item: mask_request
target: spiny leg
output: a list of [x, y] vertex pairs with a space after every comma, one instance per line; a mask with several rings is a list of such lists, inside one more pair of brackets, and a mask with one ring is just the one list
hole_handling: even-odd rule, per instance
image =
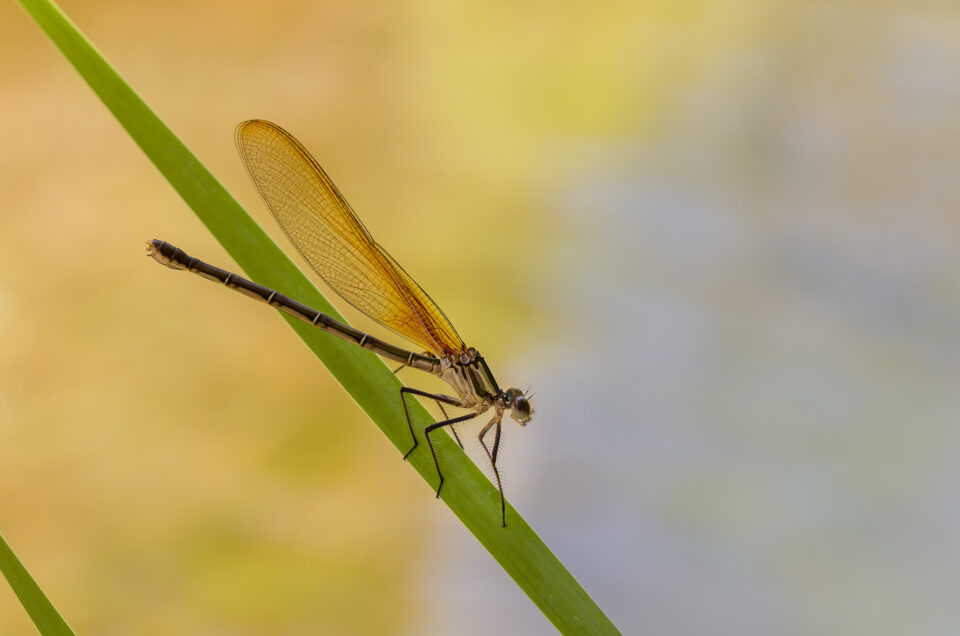
[[[505, 518], [505, 500], [500, 476], [496, 465], [497, 455], [499, 447], [501, 434], [501, 416], [497, 415], [479, 432], [478, 437], [480, 443], [487, 455], [492, 467], [501, 499], [501, 505], [502, 527], [506, 527]], [[492, 454], [484, 441], [484, 435], [496, 424], [494, 444]]]
[[479, 414], [475, 412], [469, 414], [430, 425], [425, 428], [425, 437], [431, 450], [439, 478], [439, 482], [437, 487], [436, 496], [438, 499], [444, 481], [435, 450], [429, 435], [433, 431], [440, 428], [453, 425], [476, 417]]
[[492, 454], [492, 462], [495, 466], [498, 458], [498, 451], [500, 443], [501, 437], [501, 421], [498, 419], [495, 431], [495, 437], [493, 449]]
[[[455, 426], [451, 426], [449, 430], [452, 434], [460, 447], [463, 451], [464, 447], [456, 431]], [[435, 400], [436, 405], [438, 406], [441, 411], [444, 420], [449, 419], [449, 417], [446, 412], [441, 402]]]
[[443, 403], [454, 406], [461, 406], [461, 402], [451, 397], [439, 394], [433, 394], [408, 387], [401, 387], [400, 391], [405, 415], [413, 441], [413, 445], [403, 456], [404, 461], [413, 451], [417, 447], [418, 443], [409, 414], [405, 395], [410, 394], [422, 396], [435, 400], [438, 404]]

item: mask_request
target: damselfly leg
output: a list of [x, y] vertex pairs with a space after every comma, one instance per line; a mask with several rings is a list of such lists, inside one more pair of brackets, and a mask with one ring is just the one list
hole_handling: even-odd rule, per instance
[[[457, 433], [455, 426], [450, 426], [449, 430], [458, 444], [463, 451], [464, 447]], [[443, 420], [450, 419], [446, 412], [441, 402], [434, 400], [437, 406], [441, 412], [443, 416]]]
[[430, 425], [425, 428], [425, 436], [431, 451], [435, 464], [439, 478], [439, 482], [437, 487], [436, 496], [438, 499], [444, 481], [438, 460], [437, 455], [430, 437], [431, 432], [440, 428], [454, 425], [472, 419], [479, 414], [475, 412]]
[[[502, 527], [506, 527], [505, 520], [505, 502], [501, 480], [496, 464], [501, 435], [501, 418], [496, 416], [478, 433], [478, 438], [490, 461], [500, 494], [501, 501], [502, 523]], [[485, 435], [495, 424], [495, 434], [492, 453], [488, 448], [484, 440]]]
[[409, 414], [406, 399], [407, 394], [411, 394], [426, 397], [435, 400], [438, 404], [445, 403], [452, 406], [462, 406], [460, 401], [451, 397], [439, 394], [434, 394], [409, 387], [401, 387], [400, 391], [406, 420], [413, 440], [413, 445], [403, 456], [404, 460], [414, 451], [418, 443]]

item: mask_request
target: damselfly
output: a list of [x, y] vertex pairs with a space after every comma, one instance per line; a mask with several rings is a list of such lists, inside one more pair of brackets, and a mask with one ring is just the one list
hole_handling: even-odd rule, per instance
[[[464, 344], [454, 327], [431, 298], [372, 237], [327, 175], [302, 144], [279, 126], [260, 119], [243, 122], [236, 129], [236, 141], [241, 159], [270, 211], [295, 247], [321, 278], [342, 298], [374, 320], [425, 349], [424, 353], [417, 353], [389, 344], [272, 290], [190, 256], [173, 245], [156, 239], [147, 243], [148, 255], [172, 269], [186, 270], [226, 286], [390, 360], [437, 376], [452, 387], [456, 397], [401, 387], [400, 396], [413, 444], [404, 456], [404, 460], [418, 445], [407, 406], [407, 395], [421, 396], [436, 401], [445, 419], [425, 427], [425, 434], [439, 477], [437, 497], [444, 482], [430, 433], [448, 426], [459, 444], [454, 426], [493, 409], [493, 417], [479, 432], [478, 439], [490, 462], [501, 498], [501, 519], [505, 527], [505, 502], [497, 462], [501, 436], [501, 422], [506, 411], [522, 426], [530, 420], [533, 412], [527, 394], [516, 387], [502, 391], [478, 350]], [[449, 419], [442, 405], [468, 409], [470, 413]], [[492, 429], [494, 439], [489, 447], [486, 438]]]

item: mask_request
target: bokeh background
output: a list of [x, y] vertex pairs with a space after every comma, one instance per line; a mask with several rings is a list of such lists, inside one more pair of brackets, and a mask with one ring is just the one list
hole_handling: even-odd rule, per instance
[[[232, 127], [244, 118], [266, 117], [290, 129], [316, 154], [370, 228], [437, 300], [506, 385], [534, 385], [536, 418], [527, 429], [508, 428], [502, 464], [510, 499], [626, 634], [954, 634], [960, 621], [960, 398], [960, 286], [960, 8], [953, 2], [778, 1], [557, 3], [325, 2], [220, 3], [65, 0], [61, 5], [129, 82], [271, 233], [282, 239], [251, 187], [232, 147]], [[245, 299], [158, 267], [141, 255], [144, 239], [163, 237], [216, 264], [233, 264], [21, 8], [9, 1], [0, 6], [0, 530], [76, 630], [91, 634], [548, 634], [553, 629], [414, 474], [280, 319]], [[34, 630], [8, 587], [0, 586], [0, 634], [30, 634]]]

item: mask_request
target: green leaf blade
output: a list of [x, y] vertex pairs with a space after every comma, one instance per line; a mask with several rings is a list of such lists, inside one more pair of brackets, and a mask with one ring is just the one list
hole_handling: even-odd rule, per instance
[[0, 534], [0, 569], [40, 633], [45, 636], [73, 636], [74, 632], [53, 605], [7, 543], [4, 537]]
[[[54, 3], [43, 0], [19, 0], [151, 160], [246, 274], [257, 282], [280, 291], [336, 318], [341, 316], [308, 279], [131, 88], [121, 78]], [[499, 495], [488, 479], [447, 436], [437, 436], [435, 444], [444, 461], [445, 480], [441, 498], [560, 632], [572, 634], [615, 634], [619, 632], [582, 587], [516, 511], [507, 503], [507, 528], [500, 528]], [[401, 453], [409, 447], [409, 435], [399, 396], [400, 381], [375, 354], [324, 333], [288, 316], [284, 316], [290, 325]], [[427, 445], [422, 441], [408, 461], [434, 490], [437, 477]], [[411, 400], [410, 411], [419, 435], [432, 420], [424, 408]]]

